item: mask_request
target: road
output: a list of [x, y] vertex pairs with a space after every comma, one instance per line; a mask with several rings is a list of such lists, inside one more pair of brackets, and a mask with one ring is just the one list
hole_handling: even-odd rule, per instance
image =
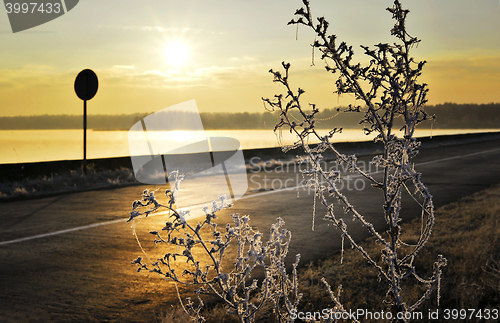
[[[161, 229], [165, 222], [165, 216], [155, 216], [139, 221], [134, 228], [126, 221], [133, 201], [140, 198], [141, 191], [149, 186], [133, 186], [118, 189], [84, 192], [26, 201], [0, 203], [0, 322], [154, 322], [156, 314], [167, 311], [170, 305], [177, 303], [174, 286], [152, 275], [137, 273], [130, 261], [143, 254], [133, 234], [134, 229], [143, 248], [149, 256], [163, 252], [152, 244], [153, 237], [147, 232]], [[291, 188], [301, 183], [301, 178], [291, 165], [287, 168], [263, 169], [249, 173], [249, 191], [232, 209], [220, 212], [218, 221], [225, 223], [230, 221], [230, 213], [249, 214], [254, 228], [266, 232], [277, 217], [282, 217], [292, 234], [292, 243], [289, 253], [290, 260], [301, 252], [303, 264], [339, 251], [340, 241], [338, 232], [321, 221], [324, 212], [319, 205], [316, 210], [315, 231], [311, 230], [313, 214], [313, 197], [303, 188], [284, 190], [284, 186]], [[500, 182], [500, 140], [469, 144], [423, 149], [415, 160], [417, 171], [423, 173], [422, 180], [433, 194], [435, 206], [438, 207]], [[353, 176], [344, 186], [343, 191], [366, 218], [378, 227], [383, 228], [381, 192]], [[405, 204], [405, 221], [418, 215], [418, 209], [410, 202]], [[368, 233], [349, 220], [349, 224], [358, 239], [366, 237]], [[371, 156], [359, 158], [368, 165]], [[227, 256], [234, 256], [234, 251]]]

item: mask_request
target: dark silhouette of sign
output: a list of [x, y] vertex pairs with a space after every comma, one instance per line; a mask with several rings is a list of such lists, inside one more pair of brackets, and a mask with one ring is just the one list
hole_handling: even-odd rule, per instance
[[85, 69], [80, 72], [77, 76], [75, 80], [74, 87], [76, 93], [79, 98], [84, 101], [83, 122], [83, 156], [82, 167], [84, 172], [86, 172], [86, 141], [87, 119], [87, 106], [86, 102], [94, 97], [97, 92], [98, 88], [98, 80], [97, 76], [93, 71], [89, 69]]
[[97, 92], [98, 88], [98, 80], [97, 76], [93, 71], [89, 69], [85, 69], [80, 72], [76, 78], [74, 86], [76, 94], [80, 99], [85, 101], [93, 98]]

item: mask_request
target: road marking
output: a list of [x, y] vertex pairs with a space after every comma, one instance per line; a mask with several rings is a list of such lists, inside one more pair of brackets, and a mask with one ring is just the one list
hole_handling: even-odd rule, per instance
[[[416, 164], [413, 166], [418, 166], [431, 164], [456, 159], [473, 156], [492, 152], [500, 150], [500, 148], [496, 148], [498, 149], [493, 149], [485, 151], [478, 152], [464, 155], [460, 155], [444, 158], [429, 161]], [[297, 185], [297, 186], [285, 188], [271, 190], [244, 196], [239, 199], [240, 200], [252, 198], [284, 191], [291, 191], [300, 188], [306, 187], [306, 185]], [[371, 175], [377, 174], [383, 172], [383, 170], [379, 170], [372, 172], [366, 174]], [[350, 178], [364, 177], [358, 173], [357, 175], [351, 175]]]
[[0, 242], [0, 245], [5, 245], [19, 242], [42, 238], [72, 232], [100, 226], [117, 223], [126, 221], [128, 219], [118, 219], [116, 220], [108, 221], [104, 222], [96, 223], [84, 226], [76, 227], [68, 229], [51, 232], [32, 236], [6, 241], [4, 241]]
[[[37, 235], [21, 238], [5, 241], [0, 242], [0, 246], [20, 242], [47, 237], [72, 232], [101, 226], [118, 223], [122, 222], [126, 222], [129, 218], [121, 218], [119, 219], [96, 223], [88, 225], [71, 228]], [[149, 217], [163, 215], [169, 213], [169, 211], [162, 211], [149, 215]], [[179, 210], [187, 209], [183, 208]], [[199, 206], [197, 205], [192, 207]]]
[[[0, 246], [31, 240], [52, 236], [73, 232], [106, 225], [118, 223], [127, 221], [127, 218], [120, 219], [96, 223], [88, 225], [41, 234], [0, 242]], [[500, 147], [496, 149], [493, 149], [464, 155], [460, 155], [444, 158], [429, 161], [416, 164], [414, 165], [417, 166], [426, 165], [456, 159], [479, 155], [499, 151]], [[299, 185], [294, 187], [266, 191], [249, 195], [246, 195], [240, 198], [240, 200], [248, 199], [276, 193], [286, 191], [291, 191], [300, 188], [305, 187], [305, 185]], [[157, 216], [166, 214], [170, 211], [161, 211], [149, 216]], [[370, 175], [380, 173], [384, 170], [380, 170], [375, 172], [367, 173]], [[354, 175], [351, 177], [360, 177], [363, 175]], [[191, 207], [196, 207], [196, 205]], [[187, 208], [183, 208], [182, 210]]]

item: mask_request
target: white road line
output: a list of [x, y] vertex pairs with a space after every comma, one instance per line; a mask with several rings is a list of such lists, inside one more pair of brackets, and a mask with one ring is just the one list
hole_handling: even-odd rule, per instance
[[[460, 155], [456, 156], [433, 160], [416, 164], [414, 165], [417, 166], [426, 165], [456, 159], [473, 156], [492, 152], [500, 150], [500, 148], [489, 150], [464, 155]], [[306, 187], [306, 185], [299, 185], [291, 187], [278, 189], [276, 189], [262, 192], [244, 196], [238, 200], [248, 199], [264, 195], [276, 193], [286, 191], [291, 191], [300, 188]], [[383, 170], [378, 170], [378, 171], [367, 173], [367, 175], [372, 175], [377, 174], [383, 172]], [[355, 178], [364, 176], [363, 175], [358, 175], [352, 175], [348, 177]]]
[[109, 221], [104, 222], [96, 223], [84, 226], [76, 227], [68, 229], [51, 232], [32, 236], [6, 241], [4, 241], [0, 242], [0, 245], [4, 245], [25, 241], [30, 240], [47, 237], [62, 234], [77, 231], [100, 226], [117, 223], [122, 222], [124, 222], [128, 219], [119, 219], [115, 220]]
[[[0, 246], [20, 242], [47, 237], [72, 232], [101, 226], [118, 223], [122, 222], [126, 222], [129, 218], [121, 218], [119, 219], [96, 223], [62, 230], [46, 233], [32, 236], [21, 238], [5, 241], [0, 242]], [[149, 215], [149, 217], [157, 216], [166, 214], [170, 211], [160, 211], [162, 212], [157, 212], [153, 214]], [[204, 205], [197, 205], [192, 207], [200, 206]], [[187, 209], [183, 208], [179, 210]]]
[[[51, 232], [27, 237], [21, 238], [5, 241], [0, 242], [0, 246], [31, 240], [52, 236], [58, 235], [91, 228], [112, 224], [123, 222], [125, 222], [129, 219], [124, 218], [120, 219], [96, 223], [88, 225], [76, 227], [68, 229]], [[414, 165], [417, 166], [426, 165], [456, 159], [479, 155], [497, 151], [499, 152], [500, 148], [496, 148], [498, 149], [494, 149], [463, 155], [461, 155], [438, 159], [420, 163]], [[298, 185], [298, 186], [262, 192], [244, 196], [239, 199], [241, 200], [248, 199], [276, 193], [285, 191], [289, 191], [304, 187], [306, 185]], [[155, 216], [162, 215], [168, 213], [168, 211], [161, 211], [149, 216]], [[373, 175], [382, 172], [382, 170], [369, 173], [369, 175]], [[359, 177], [363, 175], [354, 175], [351, 177]]]
[[445, 158], [440, 159], [426, 162], [415, 164], [417, 166], [430, 164], [444, 161], [467, 157], [483, 154], [492, 152], [500, 150], [500, 148], [496, 148], [498, 149], [493, 149], [485, 151], [482, 151], [465, 155], [461, 155]]

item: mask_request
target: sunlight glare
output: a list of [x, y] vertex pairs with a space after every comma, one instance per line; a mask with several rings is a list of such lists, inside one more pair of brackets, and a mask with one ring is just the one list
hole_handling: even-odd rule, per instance
[[186, 44], [181, 41], [171, 41], [165, 49], [165, 57], [169, 64], [176, 66], [180, 66], [184, 64], [188, 61], [189, 55], [189, 49]]
[[189, 131], [180, 130], [176, 130], [174, 131], [170, 131], [169, 133], [169, 137], [173, 140], [179, 142], [185, 141], [190, 139], [192, 137]]

